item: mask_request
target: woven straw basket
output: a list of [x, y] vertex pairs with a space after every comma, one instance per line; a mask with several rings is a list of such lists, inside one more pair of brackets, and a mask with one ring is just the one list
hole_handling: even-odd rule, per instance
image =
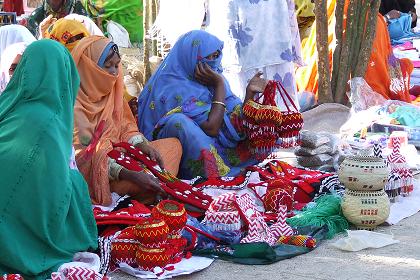
[[390, 202], [388, 196], [383, 190], [377, 191], [355, 191], [346, 189], [346, 191], [341, 205], [344, 216], [359, 229], [363, 229], [372, 230], [384, 222], [388, 218], [390, 210]]
[[345, 185], [347, 189], [357, 191], [374, 191], [383, 190], [388, 180], [389, 170], [383, 159], [371, 156], [355, 156], [351, 157], [347, 157], [340, 166], [338, 173], [340, 182]]

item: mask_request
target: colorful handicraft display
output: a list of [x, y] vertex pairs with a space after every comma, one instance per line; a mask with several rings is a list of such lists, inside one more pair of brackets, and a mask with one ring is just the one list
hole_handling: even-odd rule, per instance
[[[147, 216], [136, 220], [136, 224], [116, 233], [114, 227], [103, 233], [99, 240], [101, 259], [101, 266], [103, 271], [107, 272], [109, 268], [113, 272], [121, 263], [125, 263], [133, 267], [151, 271], [156, 267], [164, 269], [167, 264], [173, 264], [181, 261], [184, 256], [184, 252], [193, 248], [187, 247], [187, 240], [181, 234], [186, 227], [187, 215], [184, 205], [172, 200], [164, 200], [152, 209], [152, 213]], [[126, 216], [127, 213], [126, 208], [122, 208], [116, 212]], [[129, 207], [133, 208], [132, 203], [138, 203], [132, 200]], [[104, 211], [103, 214], [96, 213], [100, 216], [105, 215]], [[111, 213], [106, 215], [116, 215]], [[96, 212], [99, 212], [99, 207]], [[136, 207], [137, 209], [142, 207]]]
[[265, 164], [250, 167], [249, 170], [258, 172], [262, 182], [248, 185], [253, 191], [257, 187], [266, 187], [267, 190], [265, 195], [259, 196], [255, 190], [256, 195], [260, 198], [266, 208], [266, 210], [276, 212], [278, 205], [284, 205], [291, 211], [296, 203], [309, 203], [315, 198], [323, 194], [334, 192], [341, 192], [343, 189], [338, 179], [338, 175], [318, 171], [296, 168], [282, 161], [274, 160]]
[[[401, 195], [408, 196], [412, 192], [414, 188], [413, 183], [413, 174], [407, 163], [406, 158], [402, 155], [400, 151], [401, 147], [400, 138], [397, 137], [393, 139], [393, 149], [391, 154], [387, 158], [388, 163], [391, 169], [391, 173], [396, 174], [400, 177], [399, 184], [400, 182], [400, 187]], [[398, 184], [397, 181], [394, 181], [394, 184]]]
[[[195, 188], [180, 180], [169, 172], [159, 166], [157, 162], [152, 160], [139, 149], [129, 144], [129, 143], [122, 142], [114, 145], [114, 149], [108, 153], [108, 156], [113, 159], [122, 166], [130, 170], [140, 172], [147, 172], [159, 179], [162, 187], [168, 195], [186, 204], [189, 204], [203, 210], [207, 210], [212, 200], [212, 198]], [[125, 150], [125, 152], [121, 152], [115, 148], [121, 148]]]

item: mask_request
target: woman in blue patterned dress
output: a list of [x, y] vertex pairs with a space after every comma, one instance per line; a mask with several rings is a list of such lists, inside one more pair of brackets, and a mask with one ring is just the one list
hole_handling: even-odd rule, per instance
[[[237, 175], [244, 167], [257, 163], [251, 157], [242, 133], [241, 111], [242, 101], [230, 91], [230, 87], [222, 73], [221, 66], [223, 43], [216, 37], [204, 31], [192, 31], [181, 36], [161, 65], [145, 86], [139, 97], [138, 108], [138, 118], [139, 128], [149, 140], [175, 137], [179, 139], [183, 148], [183, 154], [179, 176], [184, 179], [188, 179], [198, 176], [212, 177]], [[246, 100], [253, 98], [256, 93], [263, 91], [267, 81], [260, 78], [261, 73], [257, 73], [250, 81], [246, 90]]]

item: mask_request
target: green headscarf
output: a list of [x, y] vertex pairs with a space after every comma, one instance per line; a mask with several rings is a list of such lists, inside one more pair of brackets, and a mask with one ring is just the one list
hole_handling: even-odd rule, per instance
[[4, 273], [21, 273], [27, 279], [44, 279], [61, 264], [72, 260], [74, 253], [97, 247], [97, 231], [92, 211], [87, 185], [79, 172], [69, 167], [72, 146], [73, 128], [73, 109], [79, 85], [79, 75], [70, 54], [61, 44], [51, 40], [40, 40], [28, 46], [10, 82], [0, 98], [0, 174], [1, 181], [0, 186], [0, 275]]

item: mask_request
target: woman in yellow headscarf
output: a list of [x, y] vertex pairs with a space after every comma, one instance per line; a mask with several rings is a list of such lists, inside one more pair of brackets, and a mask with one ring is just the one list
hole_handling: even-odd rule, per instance
[[86, 28], [81, 22], [76, 20], [62, 18], [58, 20], [47, 29], [45, 36], [47, 38], [55, 40], [62, 44], [71, 52], [75, 46], [79, 43], [79, 41], [85, 37], [91, 36]]

